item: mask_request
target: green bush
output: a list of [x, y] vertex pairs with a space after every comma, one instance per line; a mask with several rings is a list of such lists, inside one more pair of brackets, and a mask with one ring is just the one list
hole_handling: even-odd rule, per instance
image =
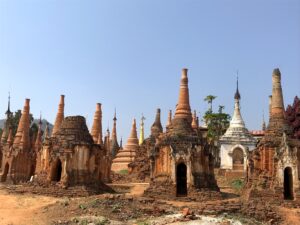
[[242, 189], [243, 185], [244, 187], [244, 181], [240, 179], [236, 179], [238, 180], [233, 180], [231, 183], [232, 187], [239, 190]]
[[128, 174], [128, 170], [125, 169], [123, 170], [118, 171], [119, 174], [122, 175], [127, 175]]

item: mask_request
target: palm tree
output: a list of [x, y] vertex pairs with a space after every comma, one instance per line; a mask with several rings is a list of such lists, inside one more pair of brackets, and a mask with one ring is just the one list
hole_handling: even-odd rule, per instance
[[218, 110], [220, 114], [222, 114], [225, 107], [226, 106], [219, 105], [219, 110]]
[[207, 101], [210, 106], [210, 112], [212, 112], [212, 104], [213, 100], [217, 98], [217, 96], [209, 95], [205, 97], [204, 101]]

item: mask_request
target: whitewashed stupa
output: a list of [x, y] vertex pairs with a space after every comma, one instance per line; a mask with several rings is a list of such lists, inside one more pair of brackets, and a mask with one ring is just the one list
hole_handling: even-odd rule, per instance
[[239, 171], [246, 171], [247, 152], [253, 150], [256, 146], [257, 141], [255, 140], [246, 127], [241, 115], [240, 108], [240, 100], [241, 98], [238, 87], [238, 80], [237, 83], [237, 88], [234, 97], [235, 102], [234, 111], [230, 125], [226, 132], [220, 139], [220, 144], [221, 148], [220, 153], [220, 157], [221, 161], [220, 166], [221, 169]]

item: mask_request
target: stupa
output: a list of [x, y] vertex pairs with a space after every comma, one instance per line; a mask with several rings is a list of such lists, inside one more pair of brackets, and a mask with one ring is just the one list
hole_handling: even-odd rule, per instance
[[245, 193], [247, 198], [255, 197], [266, 198], [277, 201], [285, 199], [292, 200], [300, 199], [300, 184], [298, 176], [300, 159], [297, 158], [297, 154], [300, 150], [300, 141], [294, 137], [293, 131], [287, 120], [285, 113], [281, 83], [281, 73], [278, 68], [273, 70], [272, 79], [272, 92], [269, 123], [264, 136], [258, 144], [257, 148], [250, 153], [247, 168], [247, 173]]
[[238, 86], [238, 80], [237, 83], [237, 87], [236, 92], [234, 96], [235, 103], [234, 108], [234, 112], [231, 120], [230, 125], [225, 134], [221, 137], [219, 142], [221, 147], [220, 154], [221, 163], [220, 164], [220, 168], [227, 171], [238, 171], [243, 173], [246, 169], [246, 164], [248, 152], [253, 150], [256, 146], [257, 141], [255, 140], [246, 127], [240, 111], [240, 101], [241, 97]]
[[136, 155], [136, 151], [138, 151], [139, 147], [139, 141], [137, 137], [137, 130], [136, 125], [136, 121], [134, 118], [133, 122], [130, 136], [127, 141], [127, 143], [124, 147], [123, 149], [120, 149], [112, 163], [112, 171], [116, 171], [115, 172], [129, 169], [128, 164], [129, 164], [134, 161], [134, 159]]
[[[155, 142], [154, 146], [149, 145], [150, 165], [150, 172], [151, 180], [149, 189], [146, 190], [145, 194], [151, 196], [164, 196], [168, 199], [174, 197], [192, 197], [199, 200], [209, 196], [210, 200], [219, 195], [219, 191], [214, 174], [214, 159], [211, 151], [211, 147], [205, 138], [203, 138], [199, 129], [197, 129], [197, 122], [194, 120], [194, 128], [191, 126], [193, 121], [189, 99], [189, 94], [187, 69], [183, 69], [181, 78], [178, 102], [176, 109], [174, 118], [168, 122], [167, 131], [162, 134], [161, 125], [157, 126], [161, 132], [157, 135], [154, 131]], [[160, 118], [159, 110], [157, 118]], [[158, 121], [153, 124], [158, 124]], [[205, 193], [209, 193], [207, 196]]]

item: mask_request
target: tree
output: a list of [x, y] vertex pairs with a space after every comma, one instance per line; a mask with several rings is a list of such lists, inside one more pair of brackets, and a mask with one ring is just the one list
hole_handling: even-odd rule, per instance
[[223, 111], [225, 107], [220, 105], [219, 108], [218, 113], [213, 113], [211, 109], [208, 109], [203, 117], [207, 125], [208, 131], [207, 138], [208, 136], [209, 141], [214, 142], [214, 141], [218, 141], [220, 138], [226, 131], [229, 126], [230, 120], [230, 115], [223, 112]]
[[205, 97], [204, 101], [207, 101], [210, 106], [210, 110], [212, 113], [212, 104], [213, 100], [217, 98], [217, 96], [209, 95]]
[[224, 110], [225, 106], [219, 105], [219, 111], [218, 109], [219, 114], [222, 114], [223, 110]]

